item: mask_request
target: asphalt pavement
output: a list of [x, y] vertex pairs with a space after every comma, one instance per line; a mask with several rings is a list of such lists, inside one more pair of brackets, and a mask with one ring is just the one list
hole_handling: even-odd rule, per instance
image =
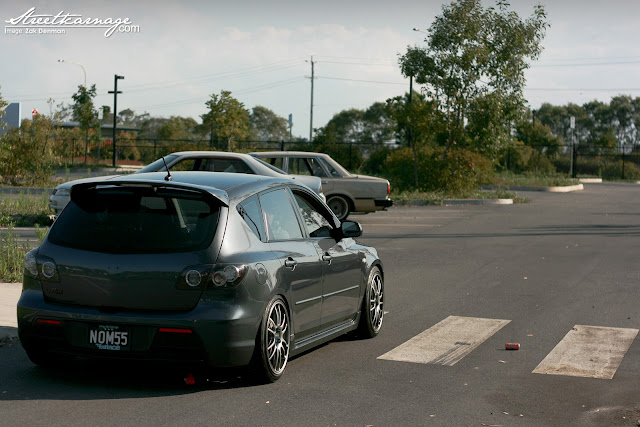
[[[213, 374], [200, 378], [195, 388], [175, 383], [164, 373], [78, 363], [71, 368], [39, 369], [28, 360], [18, 341], [10, 341], [0, 348], [0, 425], [178, 425], [320, 425], [357, 426], [444, 425], [467, 426], [635, 426], [640, 417], [640, 292], [637, 256], [640, 245], [640, 186], [620, 183], [586, 184], [583, 191], [566, 194], [522, 192], [532, 203], [503, 206], [394, 207], [385, 212], [352, 217], [364, 226], [363, 243], [377, 247], [384, 264], [386, 321], [378, 338], [367, 340], [341, 338], [290, 360], [284, 377], [275, 384], [255, 386], [240, 374]], [[519, 343], [519, 351], [506, 350], [505, 343]], [[16, 314], [11, 302], [6, 309]]]

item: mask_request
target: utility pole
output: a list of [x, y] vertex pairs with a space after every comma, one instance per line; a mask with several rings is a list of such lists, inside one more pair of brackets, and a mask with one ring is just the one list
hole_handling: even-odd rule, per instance
[[117, 83], [119, 79], [124, 79], [124, 76], [120, 76], [116, 74], [114, 77], [114, 91], [108, 91], [109, 94], [114, 93], [114, 99], [113, 122], [113, 167], [116, 168], [116, 150], [117, 132], [116, 134], [117, 128], [117, 94], [122, 93], [122, 91], [117, 91]]
[[310, 114], [310, 123], [309, 138], [309, 142], [311, 143], [313, 139], [313, 114], [314, 92], [314, 65], [313, 56], [311, 56], [311, 61], [310, 59], [311, 67], [311, 91]]
[[412, 90], [413, 82], [413, 75], [411, 75], [410, 78], [410, 86], [408, 102], [410, 104], [412, 101], [412, 96], [413, 88]]

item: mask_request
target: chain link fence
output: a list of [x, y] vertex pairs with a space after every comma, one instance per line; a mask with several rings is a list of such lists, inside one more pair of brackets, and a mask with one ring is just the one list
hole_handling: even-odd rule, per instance
[[502, 169], [517, 173], [522, 172], [554, 172], [566, 174], [573, 177], [597, 177], [610, 180], [640, 180], [640, 146], [622, 145], [614, 147], [605, 147], [582, 144], [575, 145], [540, 145], [528, 146], [524, 145], [509, 147], [501, 160]]
[[[145, 165], [165, 155], [178, 151], [227, 151], [228, 147], [227, 141], [184, 139], [133, 139], [119, 138], [116, 142], [116, 151], [115, 160], [116, 166], [133, 165]], [[358, 170], [362, 165], [363, 161], [375, 152], [383, 149], [390, 150], [389, 145], [379, 144], [351, 142], [336, 142], [329, 144], [321, 144], [304, 142], [278, 141], [260, 141], [244, 140], [232, 142], [232, 150], [237, 152], [298, 150], [303, 151], [321, 151], [330, 155], [349, 170]], [[61, 148], [58, 157], [60, 162], [66, 166], [82, 165], [87, 166], [113, 166], [113, 142], [109, 139], [85, 142], [85, 140], [76, 138], [62, 141], [57, 146]]]

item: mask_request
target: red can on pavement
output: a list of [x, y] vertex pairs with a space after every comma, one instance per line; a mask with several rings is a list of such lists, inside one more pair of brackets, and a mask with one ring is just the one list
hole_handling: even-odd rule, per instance
[[508, 350], [519, 350], [520, 346], [520, 344], [518, 343], [506, 343], [505, 347], [507, 351]]

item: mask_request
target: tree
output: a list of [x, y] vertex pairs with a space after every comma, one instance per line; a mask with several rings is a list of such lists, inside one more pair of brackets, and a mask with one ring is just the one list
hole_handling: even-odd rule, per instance
[[44, 114], [36, 114], [32, 120], [27, 119], [23, 120], [19, 128], [13, 128], [0, 137], [0, 183], [17, 186], [32, 185], [42, 185], [48, 181], [51, 173], [51, 165], [54, 159], [53, 152], [52, 136], [55, 131], [56, 127], [52, 119]]
[[94, 108], [93, 99], [96, 95], [96, 87], [94, 83], [89, 89], [82, 85], [78, 85], [78, 90], [72, 97], [74, 104], [72, 107], [73, 119], [79, 122], [81, 130], [85, 133], [85, 163], [87, 157], [89, 134], [89, 129], [97, 127], [98, 123], [98, 116], [97, 112]]
[[517, 123], [515, 129], [516, 145], [523, 144], [526, 148], [524, 148], [520, 145], [519, 149], [515, 151], [516, 157], [512, 159], [512, 163], [515, 163], [515, 169], [519, 169], [522, 171], [531, 171], [547, 173], [556, 173], [555, 168], [551, 162], [551, 160], [560, 150], [563, 144], [562, 138], [553, 134], [549, 127], [537, 121], [535, 122], [525, 119]]
[[203, 126], [208, 126], [211, 133], [211, 139], [216, 138], [221, 138], [227, 141], [227, 150], [230, 151], [235, 147], [234, 140], [245, 139], [249, 133], [250, 120], [249, 116], [249, 112], [240, 101], [231, 96], [231, 92], [222, 90], [220, 95], [215, 94], [211, 94], [210, 100], [205, 103], [210, 110], [201, 116], [203, 122]]
[[157, 131], [157, 137], [161, 139], [176, 140], [188, 140], [193, 138], [198, 124], [195, 119], [188, 117], [188, 118], [176, 116], [172, 116], [160, 126]]
[[382, 144], [393, 139], [395, 128], [395, 124], [389, 114], [389, 112], [385, 103], [377, 102], [365, 110], [355, 109], [344, 110], [334, 115], [328, 123], [323, 127], [317, 130], [317, 137], [313, 140], [325, 143], [339, 143]]
[[411, 99], [409, 94], [393, 98], [387, 100], [387, 108], [390, 116], [396, 123], [399, 140], [403, 141], [407, 141], [407, 146], [412, 149], [413, 157], [413, 162], [414, 184], [416, 189], [420, 188], [418, 172], [418, 165], [420, 149], [434, 142], [435, 138], [442, 126], [442, 115], [434, 101], [427, 100], [424, 95], [417, 93], [412, 93]]
[[124, 110], [123, 110], [118, 113], [119, 119], [118, 118], [119, 123], [121, 123], [125, 126], [133, 126], [136, 115], [134, 111], [129, 108], [128, 108]]
[[[480, 0], [458, 0], [443, 8], [443, 14], [437, 17], [429, 29], [425, 47], [408, 47], [407, 52], [398, 59], [402, 73], [407, 77], [413, 77], [418, 84], [422, 84], [428, 95], [434, 97], [445, 115], [448, 135], [444, 157], [452, 146], [459, 142], [473, 144], [503, 146], [511, 129], [511, 123], [522, 115], [525, 104], [522, 93], [525, 82], [524, 72], [529, 66], [526, 59], [536, 59], [541, 51], [541, 43], [548, 25], [545, 21], [545, 11], [541, 5], [535, 6], [533, 15], [524, 21], [514, 12], [509, 10], [509, 3], [499, 0], [496, 8], [483, 9]], [[495, 127], [488, 140], [469, 137], [465, 122], [478, 118], [486, 122], [486, 114], [497, 117], [489, 119]], [[483, 109], [484, 115], [469, 114], [470, 108]], [[496, 152], [492, 149], [483, 151]]]
[[284, 117], [279, 116], [271, 110], [262, 106], [257, 106], [252, 109], [250, 117], [251, 125], [251, 135], [252, 139], [260, 141], [281, 141], [289, 139], [288, 122]]

